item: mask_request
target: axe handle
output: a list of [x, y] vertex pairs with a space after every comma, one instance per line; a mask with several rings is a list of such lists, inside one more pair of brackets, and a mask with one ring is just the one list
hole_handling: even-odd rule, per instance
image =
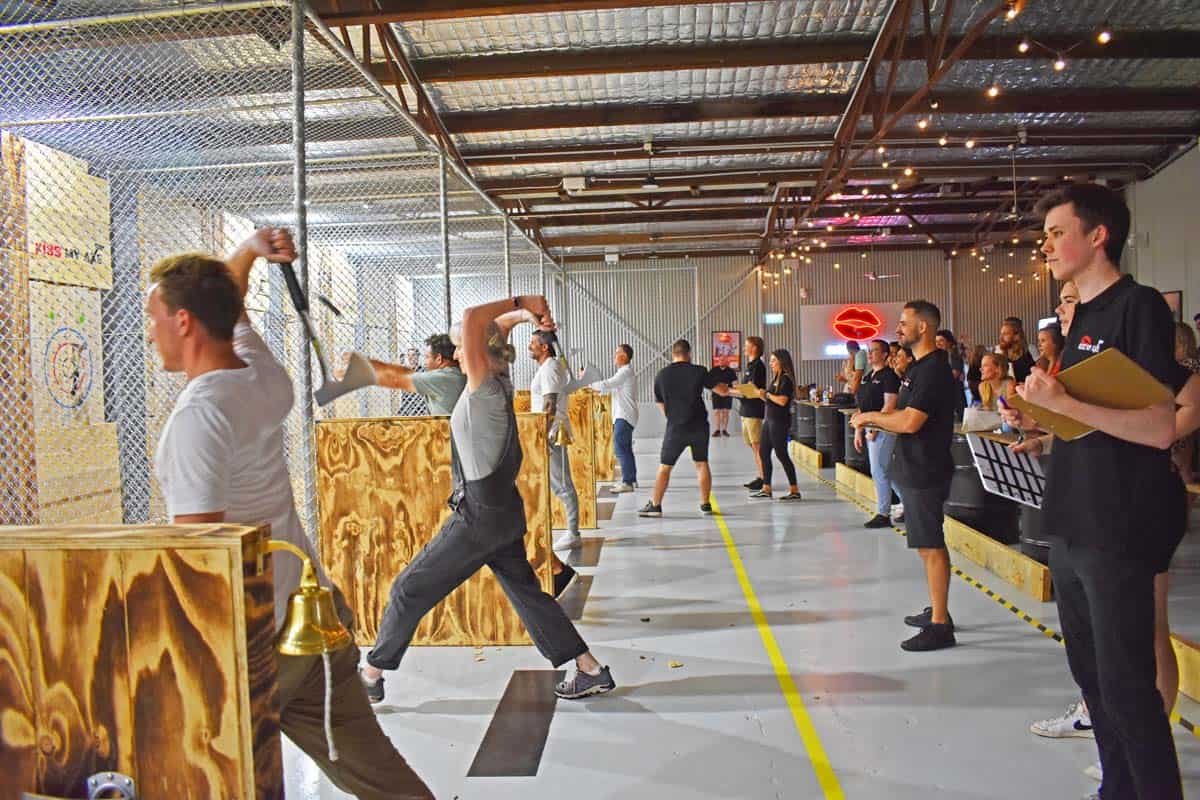
[[294, 305], [297, 311], [303, 314], [307, 312], [309, 307], [307, 299], [302, 291], [295, 273], [291, 262], [284, 262], [279, 264]]

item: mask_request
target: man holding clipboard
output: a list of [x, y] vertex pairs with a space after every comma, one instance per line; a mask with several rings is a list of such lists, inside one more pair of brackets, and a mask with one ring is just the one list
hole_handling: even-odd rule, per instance
[[[1054, 443], [1042, 509], [1043, 527], [1054, 535], [1050, 564], [1070, 668], [1090, 711], [1104, 776], [1100, 797], [1105, 799], [1182, 800], [1178, 761], [1166, 711], [1155, 683], [1153, 583], [1185, 507], [1182, 482], [1170, 472], [1169, 448], [1175, 437], [1175, 407], [1169, 396], [1144, 408], [1117, 409], [1084, 402], [1068, 394], [1059, 379], [1036, 367], [1018, 392], [1022, 402], [1093, 428], [1092, 433]], [[1116, 348], [1161, 384], [1181, 385], [1173, 356], [1173, 316], [1159, 293], [1121, 274], [1117, 265], [1130, 227], [1129, 209], [1117, 195], [1100, 185], [1078, 183], [1042, 199], [1037, 209], [1045, 216], [1043, 253], [1056, 280], [1074, 280], [1080, 295], [1062, 359], [1063, 371], [1107, 349]], [[1008, 423], [1027, 431], [1037, 426], [1036, 416], [1014, 408], [1002, 412]], [[1025, 448], [1037, 452], [1039, 440]]]

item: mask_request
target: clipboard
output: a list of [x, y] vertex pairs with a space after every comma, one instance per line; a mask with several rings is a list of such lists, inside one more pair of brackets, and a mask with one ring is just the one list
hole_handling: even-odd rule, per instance
[[758, 393], [758, 387], [753, 384], [735, 384], [729, 387], [743, 398], [747, 399], [756, 400], [762, 399]]
[[[1174, 398], [1173, 392], [1118, 349], [1110, 348], [1059, 373], [1057, 378], [1072, 397], [1083, 402], [1108, 408], [1127, 410], [1142, 409]], [[1065, 441], [1072, 441], [1093, 432], [1094, 428], [1064, 415], [1053, 412], [1029, 402], [1015, 394], [1005, 400], [1009, 405], [1033, 417], [1039, 426]]]

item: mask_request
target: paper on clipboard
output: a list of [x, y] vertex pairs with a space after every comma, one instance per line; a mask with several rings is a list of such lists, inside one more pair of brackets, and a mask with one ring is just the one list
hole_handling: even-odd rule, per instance
[[758, 387], [753, 384], [733, 384], [730, 388], [739, 394], [744, 398], [749, 399], [761, 399]]
[[[1115, 409], [1129, 410], [1146, 408], [1173, 399], [1173, 393], [1135, 362], [1115, 348], [1110, 348], [1059, 373], [1057, 378], [1072, 397], [1085, 403]], [[1053, 412], [1029, 402], [1015, 394], [1005, 400], [1009, 405], [1033, 417], [1039, 426], [1065, 441], [1072, 441], [1092, 432], [1094, 428], [1064, 415]]]

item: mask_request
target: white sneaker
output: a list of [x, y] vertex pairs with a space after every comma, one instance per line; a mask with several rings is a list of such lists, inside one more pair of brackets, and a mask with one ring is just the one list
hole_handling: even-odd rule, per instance
[[1101, 763], [1098, 760], [1095, 764], [1091, 765], [1084, 769], [1084, 774], [1099, 782], [1103, 782], [1103, 772]]
[[1036, 735], [1048, 738], [1095, 738], [1090, 718], [1082, 702], [1077, 702], [1068, 707], [1066, 713], [1059, 717], [1039, 721], [1031, 724], [1030, 731]]
[[898, 518], [903, 516], [904, 512], [904, 508], [902, 503], [892, 504], [890, 511], [890, 517], [894, 519]]
[[609, 487], [609, 492], [613, 494], [629, 493], [635, 491], [635, 487], [633, 484], [623, 483], [617, 483]]
[[576, 531], [563, 531], [556, 534], [553, 543], [553, 550], [558, 551], [564, 551], [579, 548], [582, 542], [581, 535]]

